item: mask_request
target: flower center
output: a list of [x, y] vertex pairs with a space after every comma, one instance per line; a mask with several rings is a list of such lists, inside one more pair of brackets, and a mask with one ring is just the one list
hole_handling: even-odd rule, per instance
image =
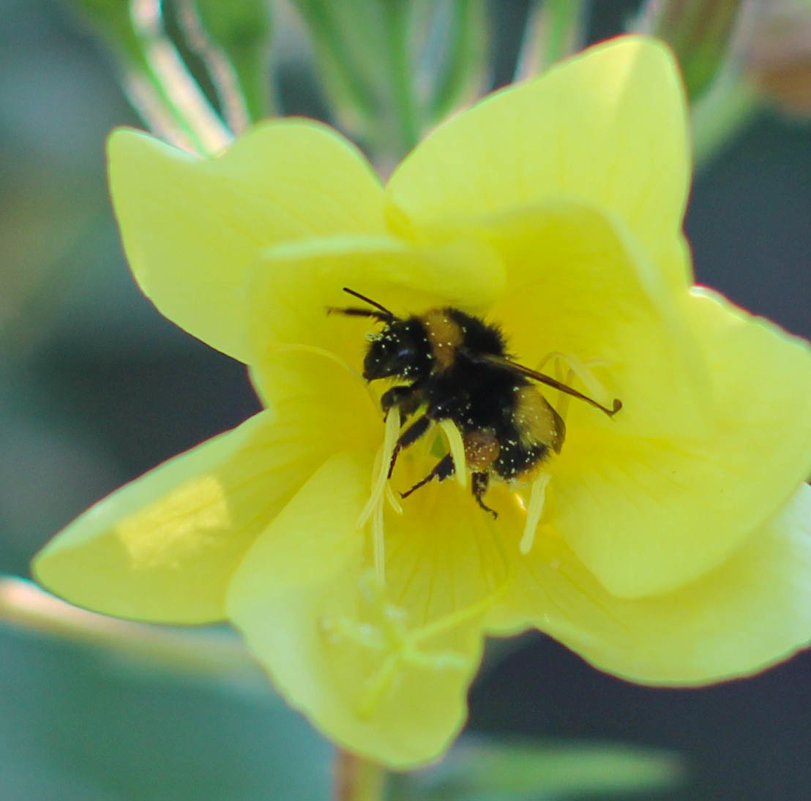
[[[528, 398], [506, 399], [505, 410], [518, 435], [511, 438], [495, 429], [466, 431], [455, 419], [447, 417], [434, 422], [441, 437], [426, 436], [434, 424], [420, 409], [412, 410], [417, 421], [405, 425], [399, 404], [390, 404], [385, 419], [383, 441], [377, 455], [369, 498], [357, 521], [359, 530], [369, 525], [375, 574], [380, 586], [385, 586], [385, 538], [384, 521], [387, 504], [393, 513], [401, 515], [405, 510], [390, 486], [396, 466], [407, 462], [406, 473], [417, 475], [439, 457], [421, 480], [399, 496], [405, 498], [435, 479], [441, 481], [454, 475], [461, 487], [470, 485], [478, 505], [497, 519], [497, 512], [489, 508], [482, 500], [498, 458], [502, 452], [518, 447], [523, 459], [512, 475], [508, 468], [495, 478], [508, 486], [525, 514], [524, 525], [518, 547], [522, 554], [530, 553], [545, 510], [546, 493], [551, 477], [544, 467], [553, 450], [560, 450], [565, 430], [565, 421], [571, 396], [584, 397], [572, 387], [572, 382], [579, 382], [590, 395], [587, 399], [607, 413], [614, 413], [590, 398], [607, 398], [608, 392], [591, 371], [599, 362], [586, 363], [569, 354], [554, 352], [543, 358], [534, 372], [538, 372], [552, 361], [555, 376], [553, 385], [559, 385], [557, 396], [549, 403], [533, 386], [521, 384], [520, 393], [532, 393]], [[534, 438], [545, 438], [554, 444], [534, 452], [526, 444]], [[525, 428], [529, 432], [524, 443], [519, 439]], [[386, 399], [391, 389], [383, 397], [382, 405], [386, 408]], [[410, 434], [416, 427], [419, 432], [417, 436]], [[557, 431], [561, 439], [554, 440]], [[615, 400], [614, 412], [619, 406]]]
[[[369, 659], [361, 669], [359, 691], [356, 700], [356, 711], [359, 717], [367, 719], [377, 711], [382, 701], [402, 673], [410, 668], [435, 671], [463, 671], [470, 668], [469, 656], [448, 646], [449, 635], [456, 629], [461, 628], [486, 613], [495, 598], [489, 597], [428, 623], [415, 623], [404, 609], [393, 604], [387, 599], [385, 589], [379, 583], [376, 575], [370, 571], [359, 576], [359, 604], [355, 616], [330, 615], [320, 619], [319, 628], [329, 643], [340, 645], [350, 644]], [[358, 664], [354, 664], [353, 670], [358, 670]]]

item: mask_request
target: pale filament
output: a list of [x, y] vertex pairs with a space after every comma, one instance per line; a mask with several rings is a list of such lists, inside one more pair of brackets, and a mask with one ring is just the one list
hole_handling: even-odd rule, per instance
[[[605, 405], [610, 405], [611, 398], [605, 387], [594, 375], [591, 368], [608, 364], [605, 360], [592, 360], [584, 362], [573, 355], [554, 351], [546, 355], [535, 367], [536, 371], [541, 372], [546, 364], [553, 359], [557, 359], [558, 366], [561, 361], [569, 368], [568, 372], [564, 377], [559, 371], [556, 377], [569, 385], [572, 376], [576, 376], [581, 382], [589, 395]], [[564, 419], [571, 397], [559, 391], [556, 410]]]
[[[540, 361], [535, 369], [540, 373], [550, 360], [556, 359], [556, 377], [569, 385], [573, 377], [577, 377], [591, 396], [605, 403], [609, 397], [606, 388], [593, 374], [590, 368], [603, 365], [607, 362], [599, 360], [584, 362], [572, 355], [560, 352], [551, 352]], [[535, 540], [536, 532], [542, 516], [545, 505], [547, 487], [550, 480], [550, 475], [542, 472], [531, 484], [529, 501], [526, 505], [526, 514], [524, 530], [519, 545], [520, 553], [526, 555], [531, 551]], [[571, 398], [563, 392], [559, 392], [555, 411], [565, 420]], [[569, 368], [564, 375], [561, 362]]]
[[467, 485], [467, 479], [466, 460], [464, 443], [460, 432], [455, 423], [449, 419], [442, 419], [438, 425], [445, 437], [454, 466], [455, 475], [458, 482], [464, 489]]
[[385, 585], [386, 578], [385, 571], [385, 545], [384, 522], [384, 505], [381, 497], [381, 501], [376, 507], [371, 519], [373, 551], [374, 572], [377, 580], [381, 587]]
[[469, 657], [452, 649], [432, 646], [428, 642], [439, 638], [444, 646], [449, 632], [486, 613], [506, 586], [502, 585], [477, 602], [426, 624], [411, 628], [404, 609], [394, 606], [387, 601], [385, 591], [372, 572], [361, 575], [359, 586], [362, 605], [359, 618], [330, 617], [319, 620], [321, 632], [332, 642], [347, 641], [381, 658], [379, 663], [364, 682], [356, 709], [359, 718], [367, 718], [374, 714], [403, 669], [409, 665], [423, 670], [465, 670], [470, 664]]
[[545, 505], [546, 491], [550, 478], [549, 473], [542, 473], [532, 482], [529, 502], [527, 508], [524, 530], [520, 541], [519, 548], [520, 553], [524, 555], [529, 553], [534, 543], [537, 528], [541, 519]]
[[375, 574], [382, 587], [385, 583], [385, 543], [383, 523], [383, 507], [386, 496], [387, 478], [388, 471], [400, 431], [401, 421], [399, 409], [395, 406], [388, 413], [385, 424], [383, 442], [373, 478], [371, 494], [356, 523], [356, 527], [361, 530], [371, 518], [373, 557]]
[[400, 430], [400, 410], [395, 406], [389, 412], [385, 421], [383, 442], [376, 461], [375, 471], [373, 477], [371, 494], [356, 523], [356, 528], [361, 528], [366, 524], [383, 497], [387, 481], [388, 470]]
[[[384, 428], [384, 437], [373, 478], [371, 494], [356, 523], [356, 528], [362, 528], [370, 521], [371, 527], [373, 558], [375, 575], [381, 586], [385, 586], [385, 552], [384, 511], [385, 501], [389, 503], [397, 514], [403, 514], [402, 507], [389, 486], [387, 479], [388, 471], [401, 427], [401, 418], [399, 409], [395, 406], [389, 411]], [[446, 440], [454, 465], [454, 469], [457, 480], [462, 486], [466, 486], [467, 476], [464, 443], [457, 426], [450, 420], [439, 421], [439, 426]]]
[[385, 496], [387, 501], [394, 512], [398, 515], [403, 515], [403, 508], [399, 500], [388, 482], [385, 489]]

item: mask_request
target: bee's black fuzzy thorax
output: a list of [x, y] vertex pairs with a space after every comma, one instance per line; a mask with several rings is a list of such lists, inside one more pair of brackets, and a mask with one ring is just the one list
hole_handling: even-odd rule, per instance
[[[346, 292], [369, 304], [372, 309], [336, 309], [348, 315], [372, 317], [384, 325], [382, 331], [370, 335], [370, 344], [364, 360], [364, 377], [370, 381], [386, 377], [403, 382], [385, 391], [380, 402], [385, 413], [396, 406], [403, 420], [420, 412], [402, 431], [394, 449], [389, 470], [390, 476], [398, 453], [421, 438], [435, 421], [452, 420], [462, 437], [467, 467], [472, 472], [472, 491], [479, 506], [496, 515], [482, 502], [491, 476], [508, 482], [529, 475], [552, 451], [559, 452], [565, 435], [564, 422], [530, 380], [540, 380], [576, 394], [574, 390], [509, 360], [505, 337], [498, 327], [453, 307], [438, 308], [402, 319], [375, 301], [347, 288]], [[455, 465], [449, 454], [404, 496], [436, 477], [441, 480], [453, 474]]]
[[447, 308], [442, 311], [459, 326], [463, 335], [462, 346], [467, 350], [473, 353], [488, 354], [502, 357], [506, 355], [506, 344], [503, 334], [497, 326], [490, 324], [479, 318], [467, 314], [455, 308]]

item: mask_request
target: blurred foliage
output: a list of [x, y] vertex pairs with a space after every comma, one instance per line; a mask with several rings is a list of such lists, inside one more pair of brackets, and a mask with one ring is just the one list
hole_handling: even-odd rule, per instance
[[688, 96], [693, 101], [708, 89], [730, 58], [732, 40], [738, 21], [742, 0], [715, 0], [709, 3], [704, 0], [655, 0], [647, 5], [641, 29], [665, 40], [672, 47], [680, 62]]
[[272, 27], [270, 4], [265, 0], [231, 0], [227, 3], [217, 0], [177, 0], [181, 21], [190, 44], [202, 59], [217, 90], [218, 99], [225, 118], [234, 132], [239, 133], [250, 123], [268, 115], [271, 107], [270, 62]]
[[612, 745], [588, 743], [561, 743], [553, 741], [525, 741], [510, 743], [488, 743], [480, 741], [460, 745], [436, 767], [410, 775], [395, 777], [390, 801], [532, 801], [536, 799], [564, 799], [588, 797], [631, 797], [669, 789], [682, 781], [682, 769], [678, 760], [672, 755]]
[[309, 725], [268, 690], [264, 696], [242, 695], [223, 685], [182, 684], [99, 657], [99, 653], [17, 631], [0, 630], [0, 756], [0, 797], [14, 801], [218, 801], [229, 799], [264, 801], [269, 798], [321, 801], [329, 797], [329, 747]]
[[348, 0], [338, 3], [327, 0], [291, 0], [307, 27], [319, 63], [319, 75], [339, 123], [369, 148], [378, 162], [389, 166], [416, 143], [424, 131], [480, 88], [488, 52], [488, 33], [485, 0]]

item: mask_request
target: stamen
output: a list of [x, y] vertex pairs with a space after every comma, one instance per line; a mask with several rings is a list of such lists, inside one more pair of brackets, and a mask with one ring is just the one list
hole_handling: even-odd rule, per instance
[[382, 632], [376, 627], [370, 624], [362, 623], [348, 618], [331, 616], [320, 619], [318, 625], [321, 632], [330, 642], [337, 643], [347, 641], [371, 651], [382, 651], [387, 644]]
[[424, 642], [438, 636], [444, 635], [456, 628], [486, 613], [494, 604], [503, 593], [507, 585], [504, 583], [494, 588], [492, 592], [476, 602], [456, 610], [451, 613], [442, 616], [414, 631], [411, 637], [410, 644], [415, 647], [424, 647]]
[[467, 478], [465, 448], [461, 434], [455, 423], [452, 420], [444, 419], [439, 422], [439, 427], [444, 435], [454, 464], [454, 470], [458, 482], [464, 489], [467, 485]]
[[398, 515], [403, 515], [403, 508], [391, 487], [390, 483], [386, 482], [385, 495], [387, 501], [394, 512]]
[[385, 547], [384, 524], [384, 505], [381, 498], [381, 503], [378, 504], [373, 515], [371, 524], [372, 532], [373, 554], [375, 577], [380, 587], [385, 587]]
[[[367, 718], [374, 714], [386, 698], [392, 686], [408, 667], [432, 671], [465, 670], [470, 666], [470, 658], [463, 653], [442, 647], [450, 630], [486, 613], [507, 585], [502, 584], [477, 602], [435, 620], [427, 625], [410, 628], [407, 610], [387, 602], [385, 591], [370, 569], [361, 574], [358, 585], [360, 605], [357, 618], [330, 616], [319, 620], [319, 627], [327, 642], [338, 645], [349, 644], [368, 652], [373, 667], [363, 682], [355, 708], [360, 718]], [[440, 643], [433, 645], [428, 641], [439, 639]]]
[[442, 670], [464, 670], [469, 666], [470, 660], [463, 654], [450, 650], [431, 653], [425, 653], [414, 650], [407, 655], [409, 663], [420, 668], [437, 671]]
[[539, 523], [544, 509], [546, 494], [546, 489], [550, 479], [550, 475], [542, 472], [532, 483], [524, 530], [519, 545], [520, 552], [525, 555], [529, 553], [533, 546], [537, 527]]
[[[550, 360], [555, 359], [565, 364], [569, 369], [568, 375], [563, 379], [564, 383], [569, 383], [572, 373], [580, 380], [589, 395], [600, 401], [605, 405], [609, 405], [611, 398], [606, 388], [594, 375], [590, 368], [607, 364], [606, 360], [592, 360], [585, 363], [573, 355], [561, 352], [553, 351], [546, 355], [535, 368], [539, 373]], [[564, 417], [570, 398], [561, 392], [556, 410]], [[558, 378], [562, 378], [559, 373]]]
[[388, 471], [392, 456], [400, 430], [401, 424], [399, 408], [394, 406], [389, 411], [384, 428], [384, 436], [375, 475], [373, 479], [372, 490], [370, 497], [363, 509], [356, 523], [356, 528], [363, 528], [381, 501], [386, 487]]
[[389, 411], [384, 428], [384, 437], [375, 474], [373, 478], [371, 494], [356, 523], [356, 527], [361, 530], [371, 518], [372, 551], [375, 575], [380, 587], [385, 586], [385, 544], [384, 521], [384, 502], [386, 495], [388, 469], [400, 430], [401, 421], [399, 408], [395, 407]]
[[376, 711], [397, 675], [399, 664], [399, 660], [396, 655], [392, 655], [385, 661], [381, 667], [364, 685], [361, 697], [357, 705], [356, 710], [358, 717], [363, 720], [368, 720]]

